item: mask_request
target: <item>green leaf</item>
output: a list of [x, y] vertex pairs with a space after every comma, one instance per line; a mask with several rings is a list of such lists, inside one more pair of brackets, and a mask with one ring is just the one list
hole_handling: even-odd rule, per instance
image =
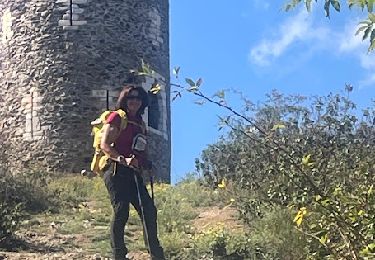
[[287, 12], [292, 9], [296, 7], [302, 0], [290, 0], [289, 3], [286, 4], [284, 8], [285, 11]]
[[367, 245], [366, 247], [361, 250], [360, 253], [363, 255], [368, 255], [370, 253], [369, 248]]
[[224, 99], [225, 97], [225, 91], [221, 90], [217, 92], [216, 92], [214, 96], [215, 98], [215, 96], [221, 99]]
[[373, 189], [374, 185], [372, 184], [367, 192], [367, 193], [369, 196], [373, 194]]
[[370, 41], [372, 44], [375, 40], [375, 29], [373, 29], [371, 33], [370, 40]]
[[372, 13], [373, 12], [374, 0], [368, 0], [367, 4], [368, 12]]
[[305, 3], [306, 8], [308, 12], [311, 12], [311, 8], [312, 0], [306, 0]]
[[324, 245], [327, 243], [328, 238], [328, 234], [323, 235], [325, 236], [321, 236], [321, 238], [319, 240], [320, 243]]
[[193, 102], [198, 105], [202, 105], [206, 102], [203, 100], [198, 100]]
[[191, 87], [195, 87], [196, 86], [195, 82], [191, 79], [190, 78], [186, 78], [185, 80], [187, 84], [188, 83]]
[[345, 90], [348, 92], [352, 92], [353, 90], [353, 86], [350, 84], [346, 84], [345, 86]]
[[180, 69], [179, 65], [177, 68], [176, 66], [173, 70], [173, 74], [176, 75], [179, 73]]
[[278, 129], [282, 129], [286, 128], [286, 126], [282, 124], [275, 124], [271, 130], [274, 131]]
[[331, 4], [337, 12], [340, 12], [340, 2], [337, 0], [331, 0]]
[[182, 96], [181, 93], [182, 92], [177, 92], [175, 96], [172, 98], [172, 102], [176, 100], [177, 98]]
[[188, 91], [190, 92], [194, 92], [198, 90], [198, 87], [197, 86], [193, 86], [189, 88]]
[[301, 207], [303, 208], [300, 208], [295, 217], [293, 221], [293, 222], [297, 223], [296, 224], [298, 228], [302, 223], [304, 217], [307, 213], [307, 208], [305, 207]]
[[373, 51], [375, 48], [375, 41], [372, 41], [371, 45], [369, 46], [368, 51], [369, 52]]
[[201, 87], [200, 86], [203, 82], [202, 78], [199, 78], [195, 84], [197, 87]]
[[369, 20], [373, 23], [375, 23], [375, 14], [373, 13], [369, 13], [369, 17], [368, 15]]
[[355, 35], [357, 35], [362, 32], [369, 27], [367, 26], [369, 25], [365, 25], [360, 27], [359, 27], [356, 32]]
[[148, 74], [150, 73], [150, 70], [148, 64], [145, 63], [143, 59], [141, 61], [142, 72]]
[[373, 30], [372, 30], [370, 38], [370, 45], [368, 49], [369, 52], [373, 50], [374, 50], [375, 46], [375, 29]]
[[362, 40], [366, 40], [368, 37], [370, 33], [372, 28], [369, 26], [364, 32], [362, 39]]
[[329, 19], [330, 15], [330, 0], [326, 0], [324, 5], [324, 9], [326, 13], [326, 17], [328, 17]]
[[138, 72], [138, 75], [147, 75], [149, 76], [155, 73], [155, 71], [153, 71], [147, 63], [146, 64], [142, 58], [141, 63], [141, 71]]
[[304, 165], [308, 165], [309, 161], [310, 163], [311, 154], [309, 154], [305, 156], [302, 158], [302, 164]]
[[372, 25], [372, 22], [369, 20], [365, 20], [358, 23], [360, 24], [364, 24], [370, 26]]

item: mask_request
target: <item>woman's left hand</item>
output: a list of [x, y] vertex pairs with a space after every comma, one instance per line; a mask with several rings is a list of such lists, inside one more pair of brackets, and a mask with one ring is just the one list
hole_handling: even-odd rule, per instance
[[136, 159], [133, 155], [132, 157], [127, 157], [126, 156], [125, 161], [128, 167], [129, 166], [134, 168], [138, 168], [139, 166], [137, 158]]

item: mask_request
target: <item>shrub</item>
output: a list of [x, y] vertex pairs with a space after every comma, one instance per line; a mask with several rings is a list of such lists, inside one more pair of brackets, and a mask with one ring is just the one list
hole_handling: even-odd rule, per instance
[[211, 146], [203, 152], [202, 159], [198, 166], [208, 180], [219, 180], [225, 178], [235, 183], [236, 201], [242, 216], [250, 226], [258, 218], [263, 218], [269, 209], [275, 206], [294, 209], [295, 224], [299, 231], [304, 234], [302, 243], [307, 242], [310, 255], [320, 259], [325, 257], [349, 259], [370, 258], [374, 256], [374, 224], [375, 214], [373, 184], [375, 183], [375, 168], [373, 162], [375, 152], [373, 148], [375, 137], [375, 109], [365, 109], [361, 118], [357, 117], [354, 103], [349, 100], [350, 86], [347, 86], [348, 95], [331, 94], [326, 97], [313, 97], [309, 103], [306, 98], [298, 96], [284, 97], [281, 93], [273, 92], [265, 103], [259, 107], [247, 107], [240, 120], [225, 119], [223, 123], [230, 126], [232, 130], [226, 138]]
[[8, 203], [5, 201], [1, 200], [0, 205], [0, 242], [1, 244], [2, 240], [12, 235], [14, 231], [16, 231], [18, 227], [23, 216], [22, 209], [22, 204], [18, 204]]
[[18, 226], [20, 221], [28, 214], [40, 212], [56, 206], [56, 201], [54, 198], [53, 194], [49, 193], [46, 187], [46, 180], [45, 175], [36, 173], [30, 173], [30, 175], [23, 174], [23, 175], [14, 176], [3, 171], [0, 175], [0, 213], [1, 218], [0, 225], [0, 236], [5, 237], [11, 236]]
[[48, 183], [48, 190], [54, 193], [58, 194], [59, 200], [60, 205], [67, 207], [73, 207], [77, 206], [82, 202], [88, 201], [89, 199], [99, 197], [97, 198], [104, 197], [105, 200], [108, 196], [104, 187], [102, 187], [104, 181], [100, 178], [93, 178], [91, 179], [80, 176], [62, 176], [64, 177], [54, 178]]

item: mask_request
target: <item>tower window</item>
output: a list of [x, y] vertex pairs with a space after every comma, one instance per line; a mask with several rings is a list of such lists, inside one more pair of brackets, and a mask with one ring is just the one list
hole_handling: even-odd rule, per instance
[[156, 94], [149, 93], [149, 98], [148, 117], [148, 126], [149, 126], [155, 129], [160, 130], [159, 124], [160, 116], [159, 95], [154, 95]]

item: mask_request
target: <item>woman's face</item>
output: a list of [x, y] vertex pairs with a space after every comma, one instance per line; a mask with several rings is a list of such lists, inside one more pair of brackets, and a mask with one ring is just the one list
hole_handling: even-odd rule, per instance
[[142, 101], [137, 90], [131, 90], [129, 94], [126, 99], [128, 112], [132, 114], [136, 114], [140, 108], [142, 104]]

